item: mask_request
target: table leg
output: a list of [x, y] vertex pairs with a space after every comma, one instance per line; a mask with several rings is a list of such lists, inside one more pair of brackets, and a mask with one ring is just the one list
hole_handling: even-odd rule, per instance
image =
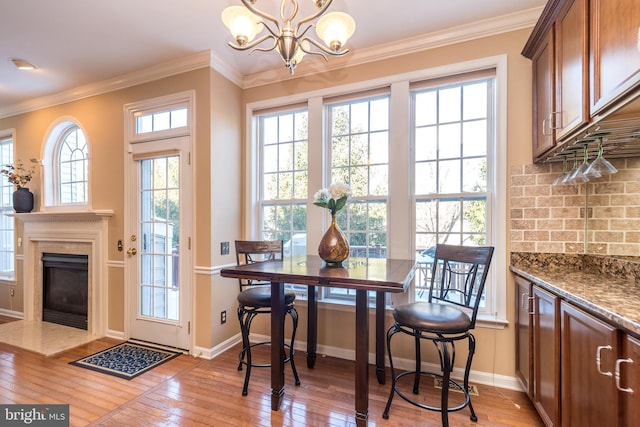
[[308, 286], [308, 314], [307, 337], [307, 365], [310, 369], [314, 368], [316, 360], [317, 342], [317, 290], [316, 286]]
[[376, 333], [375, 337], [376, 343], [376, 374], [379, 384], [385, 384], [385, 301], [386, 293], [379, 290], [376, 294]]
[[356, 426], [363, 427], [367, 426], [368, 412], [368, 357], [369, 339], [368, 296], [366, 290], [356, 290], [356, 345], [355, 356], [356, 360], [355, 375], [356, 384], [355, 389]]
[[285, 301], [284, 296], [284, 283], [271, 282], [271, 385], [272, 389], [271, 404], [272, 410], [278, 410], [284, 395], [284, 305]]

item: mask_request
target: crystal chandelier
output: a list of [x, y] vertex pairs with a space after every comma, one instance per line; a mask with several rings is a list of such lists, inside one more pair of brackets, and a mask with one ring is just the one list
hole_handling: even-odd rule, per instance
[[[292, 75], [305, 54], [320, 55], [327, 61], [325, 53], [330, 55], [339, 56], [346, 54], [349, 50], [343, 47], [355, 30], [355, 22], [351, 16], [342, 12], [331, 12], [321, 17], [334, 0], [313, 0], [317, 9], [315, 13], [302, 19], [297, 23], [293, 23], [298, 13], [298, 2], [294, 0], [281, 0], [280, 9], [280, 20], [254, 7], [258, 0], [241, 0], [243, 6], [229, 6], [222, 13], [222, 21], [230, 31], [236, 42], [227, 43], [236, 50], [245, 50], [254, 48], [251, 53], [258, 51], [268, 52], [273, 50], [277, 50]], [[325, 45], [308, 36], [307, 32], [314, 27], [317, 35]], [[273, 44], [269, 47], [256, 47], [267, 40], [271, 40]], [[265, 28], [268, 32], [254, 40]], [[286, 15], [287, 3], [290, 3], [290, 13]], [[310, 22], [320, 17], [316, 24]], [[311, 49], [313, 44], [317, 49]]]

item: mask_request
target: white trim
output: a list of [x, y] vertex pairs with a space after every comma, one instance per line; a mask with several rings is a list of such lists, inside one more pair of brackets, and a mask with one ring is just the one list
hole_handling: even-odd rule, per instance
[[210, 66], [211, 56], [209, 51], [198, 52], [198, 53], [151, 66], [134, 72], [97, 82], [92, 83], [58, 93], [29, 100], [0, 110], [0, 118], [8, 117], [74, 101], [127, 88], [149, 82]]
[[436, 48], [527, 28], [534, 27], [544, 7], [539, 7], [507, 15], [501, 16], [403, 40], [353, 52], [345, 57], [331, 58], [331, 62], [326, 63], [309, 59], [291, 76], [284, 67], [250, 75], [243, 76], [209, 50], [200, 52], [109, 79], [81, 86], [54, 94], [25, 101], [0, 110], [0, 118], [7, 117], [82, 99], [206, 67], [212, 68], [238, 86], [244, 89], [314, 74], [367, 63]]
[[[470, 383], [480, 384], [518, 391], [524, 391], [519, 381], [516, 377], [501, 375], [489, 372], [471, 370], [469, 378]], [[328, 346], [317, 344], [317, 357], [320, 358], [326, 356], [353, 361], [355, 360], [355, 350], [346, 349], [339, 347]], [[415, 360], [403, 358], [394, 357], [394, 366], [398, 371], [415, 369]], [[433, 372], [440, 372], [441, 368], [439, 364], [421, 362], [421, 370]], [[298, 353], [303, 355], [306, 350], [307, 343], [305, 341], [297, 340], [294, 346]], [[269, 341], [270, 337], [265, 335], [255, 334], [251, 334], [250, 339], [253, 342]], [[458, 380], [462, 380], [463, 369], [456, 369], [452, 373], [452, 378]], [[369, 364], [375, 365], [376, 361], [376, 357], [375, 353], [368, 352], [368, 358]], [[385, 353], [385, 366], [389, 367], [388, 357]]]
[[[490, 154], [496, 171], [491, 209], [494, 209], [495, 227], [490, 231], [495, 249], [493, 264], [494, 282], [496, 286], [493, 295], [493, 315], [501, 322], [506, 322], [507, 316], [506, 286], [507, 278], [506, 226], [507, 222], [506, 202], [507, 186], [507, 69], [508, 58], [506, 54], [501, 54], [417, 71], [333, 87], [250, 103], [246, 105], [245, 170], [252, 171], [245, 188], [247, 210], [252, 212], [257, 199], [258, 177], [258, 154], [257, 137], [253, 134], [254, 122], [253, 111], [305, 102], [309, 105], [310, 126], [312, 116], [323, 98], [360, 92], [380, 87], [391, 86], [408, 82], [421, 81], [470, 72], [495, 68], [496, 113], [496, 151]], [[308, 210], [308, 238], [307, 251], [312, 254], [315, 248], [314, 242], [315, 230], [320, 222], [316, 220], [316, 212]], [[259, 228], [256, 215], [246, 215], [245, 230], [250, 233], [255, 233]], [[390, 140], [396, 140], [395, 129], [398, 123], [392, 122]], [[309, 140], [317, 140], [319, 133], [310, 129]], [[309, 170], [309, 185], [316, 181]], [[396, 249], [398, 242], [387, 242]], [[314, 150], [312, 158], [317, 158], [318, 153]], [[391, 222], [395, 219], [390, 216], [387, 221]], [[401, 235], [393, 239], [405, 239]], [[411, 194], [407, 188], [407, 198]], [[314, 111], [310, 109], [315, 106]]]
[[285, 67], [245, 76], [242, 85], [243, 89], [251, 88], [276, 82], [302, 78], [311, 75], [369, 63], [446, 46], [479, 39], [491, 36], [533, 27], [536, 23], [544, 7], [538, 7], [506, 15], [500, 16], [447, 29], [365, 49], [360, 49], [342, 57], [332, 58], [329, 62], [325, 62], [320, 59], [305, 59], [303, 66], [297, 67], [295, 75], [290, 75]]
[[[181, 178], [180, 189], [192, 189], [196, 180], [196, 151], [194, 141], [196, 141], [196, 111], [195, 90], [187, 90], [181, 92], [126, 104], [123, 108], [124, 128], [124, 163], [125, 167], [124, 182], [124, 236], [131, 236], [138, 231], [134, 211], [138, 194], [132, 194], [132, 189], [137, 188], [134, 161], [131, 155], [143, 145], [137, 144], [144, 142], [156, 144], [158, 150], [166, 147], [173, 148], [172, 141], [166, 138], [186, 138], [185, 146], [180, 154], [189, 160], [181, 160], [181, 164], [189, 164]], [[187, 107], [187, 126], [168, 131], [150, 132], [140, 135], [135, 135], [136, 113], [183, 105]], [[181, 254], [181, 262], [188, 267], [184, 272], [186, 283], [183, 289], [186, 292], [184, 296], [187, 306], [180, 316], [181, 326], [191, 323], [192, 327], [188, 337], [188, 351], [195, 345], [195, 333], [196, 327], [194, 315], [196, 304], [194, 261], [194, 251], [186, 248]], [[126, 256], [124, 262], [124, 334], [127, 339], [131, 336], [132, 326], [132, 302], [130, 285], [138, 282], [133, 273], [137, 270], [130, 265], [136, 261]], [[197, 236], [194, 232], [195, 216], [196, 211], [192, 191], [185, 191], [181, 196], [181, 203], [184, 207], [184, 218], [181, 218], [181, 239], [190, 239], [192, 249], [197, 247]]]

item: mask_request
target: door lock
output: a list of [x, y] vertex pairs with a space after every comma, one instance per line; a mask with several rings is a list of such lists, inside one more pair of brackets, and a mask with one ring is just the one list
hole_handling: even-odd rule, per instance
[[127, 250], [127, 254], [131, 256], [132, 255], [136, 255], [137, 253], [137, 249], [135, 248], [131, 248]]

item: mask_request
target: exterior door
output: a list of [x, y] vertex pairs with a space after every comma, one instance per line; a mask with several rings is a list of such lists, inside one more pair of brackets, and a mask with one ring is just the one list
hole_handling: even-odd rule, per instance
[[191, 174], [189, 162], [189, 137], [178, 137], [169, 139], [133, 144], [129, 163], [131, 196], [129, 206], [129, 225], [125, 243], [129, 299], [129, 338], [189, 350], [191, 346], [190, 336], [191, 304], [192, 287], [190, 275], [190, 248], [191, 222], [186, 218], [191, 205], [190, 192], [184, 189], [191, 188]]

